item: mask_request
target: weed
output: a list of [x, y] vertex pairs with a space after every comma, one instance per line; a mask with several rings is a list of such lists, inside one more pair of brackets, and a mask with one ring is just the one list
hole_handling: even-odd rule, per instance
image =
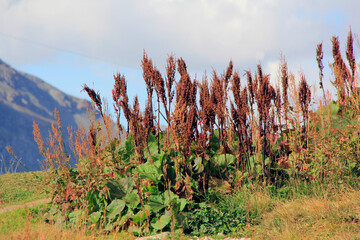
[[[99, 94], [85, 85], [84, 90], [94, 102], [91, 127], [86, 135], [83, 127], [69, 134], [73, 145], [70, 152], [64, 146], [60, 116], [57, 110], [53, 111], [58, 124], [53, 124], [46, 145], [42, 139], [38, 126], [34, 122], [34, 137], [44, 158], [43, 165], [52, 196], [52, 207], [47, 220], [78, 229], [96, 229], [107, 232], [125, 230], [139, 236], [165, 231], [178, 232], [182, 229], [197, 234], [229, 233], [249, 229], [261, 220], [260, 216], [279, 206], [272, 199], [282, 202], [300, 195], [329, 194], [329, 189], [339, 189], [343, 186], [357, 187], [360, 172], [359, 153], [359, 112], [356, 64], [352, 46], [352, 34], [350, 30], [347, 47], [348, 66], [341, 57], [338, 37], [332, 37], [334, 62], [331, 66], [335, 79], [333, 83], [338, 93], [338, 102], [331, 103], [323, 90], [324, 98], [316, 112], [310, 111], [312, 93], [304, 75], [300, 73], [300, 82], [288, 70], [285, 58], [280, 59], [281, 80], [276, 87], [271, 85], [269, 76], [259, 64], [255, 73], [246, 70], [247, 86], [242, 86], [239, 73], [234, 70], [231, 60], [223, 75], [213, 71], [210, 81], [205, 74], [202, 82], [191, 78], [183, 58], [168, 57], [165, 79], [145, 52], [142, 61], [143, 75], [147, 90], [146, 110], [141, 111], [138, 96], [130, 106], [127, 91], [127, 83], [123, 75], [116, 74], [113, 93], [114, 106], [119, 134], [112, 134], [111, 118]], [[314, 223], [307, 219], [303, 210], [299, 211], [285, 221], [273, 220], [269, 224], [275, 229], [289, 221]], [[320, 74], [320, 86], [323, 87], [322, 45], [318, 45], [317, 58]], [[238, 196], [239, 207], [223, 199], [221, 195], [229, 196], [237, 191], [245, 191]], [[289, 239], [302, 232], [285, 228], [285, 232], [276, 234]], [[126, 138], [121, 140], [121, 133], [126, 133], [119, 117], [122, 111], [127, 122]], [[160, 130], [161, 116], [169, 123], [166, 133]], [[77, 159], [76, 168], [69, 165], [71, 156]], [[155, 89], [157, 108], [154, 115], [153, 93]], [[346, 221], [356, 221], [355, 214], [349, 214]], [[181, 77], [175, 80], [176, 69]], [[230, 89], [232, 96], [227, 96]], [[234, 208], [228, 209], [229, 203]]]

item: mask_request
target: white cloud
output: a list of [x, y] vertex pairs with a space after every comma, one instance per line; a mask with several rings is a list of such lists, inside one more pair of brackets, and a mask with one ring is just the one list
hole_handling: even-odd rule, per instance
[[184, 58], [192, 72], [202, 72], [212, 68], [223, 71], [231, 58], [239, 70], [254, 69], [259, 62], [272, 71], [277, 67], [275, 66], [281, 51], [290, 62], [307, 65], [314, 60], [316, 44], [324, 40], [324, 54], [331, 54], [329, 38], [333, 35], [341, 35], [343, 45], [350, 23], [355, 34], [360, 32], [357, 10], [360, 6], [360, 1], [331, 1], [321, 0], [317, 1], [255, 0], [166, 0], [141, 0], [127, 1], [105, 0], [37, 0], [15, 1], [0, 0], [0, 58], [17, 65], [56, 61], [58, 52], [51, 49], [1, 35], [1, 33], [29, 40], [58, 48], [81, 53], [84, 55], [107, 60], [116, 64], [116, 66], [139, 67], [144, 48], [159, 67], [164, 67], [167, 54], [173, 53]]

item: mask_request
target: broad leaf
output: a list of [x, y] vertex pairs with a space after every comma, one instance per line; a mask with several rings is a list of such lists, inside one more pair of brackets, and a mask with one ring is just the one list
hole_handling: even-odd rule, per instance
[[133, 208], [133, 209], [137, 207], [140, 202], [139, 195], [138, 197], [137, 190], [133, 190], [133, 191], [127, 194], [123, 199], [129, 207]]
[[166, 207], [164, 204], [164, 198], [163, 194], [159, 195], [150, 195], [150, 197], [148, 203], [148, 204], [154, 212], [158, 212], [162, 209]]
[[155, 223], [151, 223], [151, 225], [154, 229], [158, 230], [162, 230], [163, 229], [169, 224], [171, 220], [171, 216], [169, 215], [164, 215], [159, 218], [161, 219], [158, 219]]
[[89, 215], [91, 222], [91, 224], [95, 224], [98, 223], [99, 220], [101, 216], [101, 213], [99, 212], [92, 212], [94, 213], [90, 214], [90, 217]]
[[148, 179], [156, 183], [158, 183], [163, 175], [159, 168], [158, 168], [150, 163], [151, 162], [148, 162], [137, 166], [137, 171], [138, 171], [140, 176], [139, 177], [143, 179]]
[[150, 212], [147, 210], [142, 210], [140, 211], [132, 217], [134, 225], [135, 224], [140, 224], [144, 222], [148, 217], [149, 214], [150, 216]]
[[200, 173], [203, 172], [204, 168], [204, 166], [202, 162], [202, 158], [201, 157], [197, 157], [194, 161], [194, 169], [198, 172], [196, 173]]
[[114, 199], [107, 208], [107, 212], [106, 217], [110, 219], [112, 222], [117, 216], [117, 215], [121, 214], [121, 213], [125, 207], [126, 204], [125, 201], [117, 199]]

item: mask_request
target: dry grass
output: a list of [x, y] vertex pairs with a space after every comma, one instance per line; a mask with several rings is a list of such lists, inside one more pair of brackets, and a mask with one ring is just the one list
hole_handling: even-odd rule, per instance
[[16, 231], [9, 234], [4, 235], [0, 233], [0, 239], [43, 239], [50, 240], [54, 239], [71, 240], [75, 239], [79, 240], [92, 239], [135, 239], [135, 237], [126, 233], [120, 233], [107, 235], [103, 235], [94, 233], [88, 234], [83, 230], [79, 230], [59, 228], [53, 226], [48, 224], [43, 223], [39, 223], [31, 226], [26, 226], [25, 229], [20, 229]]
[[333, 196], [328, 198], [318, 197], [313, 197], [308, 199], [302, 198], [292, 200], [284, 202], [278, 202], [272, 211], [263, 214], [263, 221], [255, 228], [254, 239], [360, 239], [360, 192], [352, 190], [344, 190], [337, 193]]

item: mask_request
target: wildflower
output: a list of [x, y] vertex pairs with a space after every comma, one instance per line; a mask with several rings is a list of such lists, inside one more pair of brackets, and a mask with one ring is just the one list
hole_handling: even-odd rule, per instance
[[343, 143], [346, 139], [347, 138], [343, 136], [339, 139], [339, 143]]

